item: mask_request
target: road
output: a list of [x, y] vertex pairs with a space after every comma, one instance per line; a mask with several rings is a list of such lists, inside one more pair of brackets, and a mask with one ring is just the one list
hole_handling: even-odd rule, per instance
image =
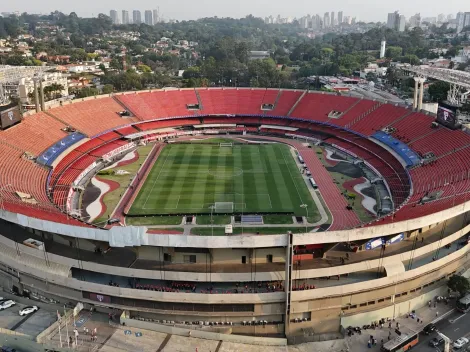
[[[438, 330], [451, 339], [451, 340], [455, 340], [463, 336], [470, 337], [470, 312], [466, 314], [463, 314], [457, 311], [451, 314], [451, 315], [439, 322], [435, 324]], [[420, 343], [413, 348], [413, 352], [431, 352], [429, 351], [442, 352], [443, 350], [443, 346], [436, 348], [430, 346], [429, 341], [438, 335], [435, 332], [428, 336], [420, 335]], [[468, 346], [463, 347], [460, 351], [464, 351]]]

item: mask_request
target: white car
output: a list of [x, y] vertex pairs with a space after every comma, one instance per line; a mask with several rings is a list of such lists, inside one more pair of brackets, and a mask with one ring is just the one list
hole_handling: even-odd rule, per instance
[[462, 337], [455, 341], [454, 340], [453, 346], [455, 349], [459, 349], [463, 347], [463, 346], [469, 342], [468, 338]]
[[19, 315], [22, 316], [28, 315], [38, 310], [39, 308], [36, 306], [27, 306], [19, 311]]
[[3, 310], [11, 307], [15, 305], [17, 303], [12, 300], [6, 300], [0, 303], [0, 310]]

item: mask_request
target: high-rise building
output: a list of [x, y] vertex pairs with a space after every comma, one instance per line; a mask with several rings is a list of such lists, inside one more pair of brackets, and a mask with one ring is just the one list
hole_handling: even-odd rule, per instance
[[399, 31], [403, 31], [405, 30], [406, 20], [405, 16], [400, 14], [397, 10], [393, 13], [389, 13], [387, 19], [387, 27]]
[[458, 12], [456, 17], [457, 27], [457, 33], [460, 33], [464, 27], [465, 19], [465, 13], [461, 12]]
[[113, 24], [119, 24], [118, 14], [116, 10], [111, 10], [110, 12], [110, 16]]
[[406, 23], [406, 17], [404, 15], [400, 15], [399, 18], [398, 26], [397, 30], [400, 32], [401, 32], [405, 31]]
[[145, 24], [152, 26], [154, 23], [153, 18], [153, 14], [151, 10], [145, 10], [144, 16]]
[[158, 11], [158, 9], [154, 9], [153, 12], [153, 20], [154, 24], [155, 24], [159, 23], [160, 19], [159, 9]]
[[421, 23], [421, 18], [420, 13], [416, 13], [415, 15], [411, 16], [409, 21], [410, 27], [410, 28], [419, 27]]
[[356, 24], [356, 17], [352, 17], [351, 24], [354, 24], [352, 25]]
[[388, 13], [387, 22], [387, 27], [393, 29], [395, 29], [399, 18], [399, 14], [398, 11], [393, 12], [395, 13]]
[[133, 10], [133, 23], [136, 24], [140, 24], [142, 23], [141, 12], [140, 10]]
[[338, 14], [338, 25], [341, 25], [343, 22], [343, 11], [339, 11]]
[[446, 16], [445, 15], [441, 13], [442, 14], [439, 14], [437, 18], [437, 22], [442, 23], [444, 23], [446, 19]]
[[327, 28], [330, 27], [330, 19], [329, 12], [327, 12], [324, 14], [323, 23], [323, 28]]
[[470, 12], [465, 12], [464, 15], [464, 27], [466, 27], [470, 26]]
[[129, 24], [129, 12], [126, 10], [122, 10], [122, 24]]
[[330, 18], [330, 22], [331, 26], [335, 26], [336, 25], [335, 20], [335, 12], [333, 11], [331, 11]]
[[447, 17], [448, 22], [449, 21], [453, 19], [453, 17], [454, 19], [453, 14], [448, 14]]

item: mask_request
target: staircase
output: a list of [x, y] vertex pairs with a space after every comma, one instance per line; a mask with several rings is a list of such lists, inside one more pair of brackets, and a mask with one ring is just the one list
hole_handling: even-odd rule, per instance
[[292, 107], [289, 111], [287, 115], [288, 116], [292, 115], [291, 114], [295, 109], [299, 103], [308, 92], [306, 89], [303, 93]]
[[352, 126], [357, 123], [370, 114], [376, 110], [381, 106], [384, 104], [380, 103], [380, 102], [375, 105], [369, 110], [363, 113], [356, 118], [351, 122], [345, 125], [344, 127], [348, 129]]

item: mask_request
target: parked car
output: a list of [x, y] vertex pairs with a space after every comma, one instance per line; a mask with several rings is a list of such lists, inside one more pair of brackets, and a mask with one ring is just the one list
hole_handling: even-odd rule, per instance
[[2, 346], [1, 348], [1, 352], [16, 352], [16, 349], [15, 349], [11, 347], [6, 346]]
[[40, 309], [36, 306], [27, 306], [19, 311], [19, 315], [22, 316], [28, 315]]
[[7, 300], [0, 302], [0, 310], [3, 310], [11, 307], [15, 305], [17, 303], [12, 300]]
[[443, 344], [445, 341], [442, 337], [438, 336], [440, 337], [435, 337], [431, 340], [429, 341], [429, 345], [433, 347], [437, 347]]
[[436, 330], [436, 326], [433, 324], [432, 323], [428, 324], [428, 325], [424, 327], [423, 332], [427, 335], [428, 335], [435, 331]]
[[453, 342], [453, 346], [455, 349], [459, 349], [461, 348], [469, 342], [468, 338], [462, 337]]

